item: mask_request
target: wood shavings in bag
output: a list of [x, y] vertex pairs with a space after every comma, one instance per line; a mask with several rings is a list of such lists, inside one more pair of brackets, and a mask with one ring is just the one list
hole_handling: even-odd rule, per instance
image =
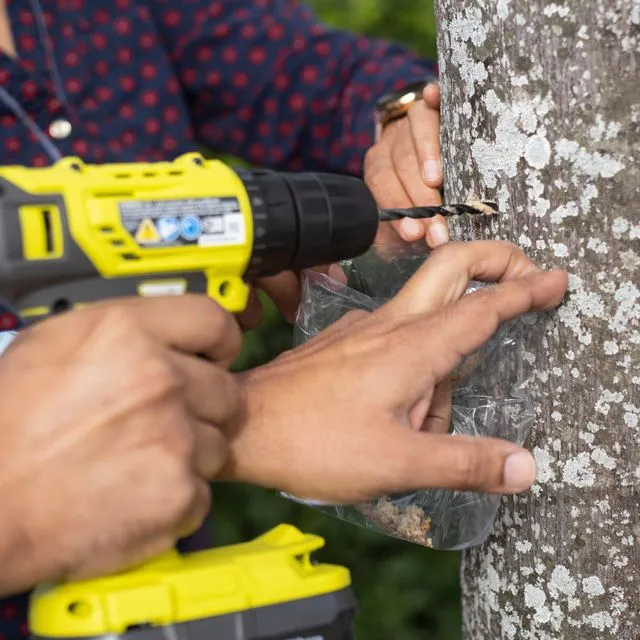
[[376, 525], [382, 533], [428, 547], [432, 547], [432, 540], [429, 534], [431, 530], [431, 519], [418, 505], [411, 505], [402, 510], [387, 497], [383, 497], [373, 503], [359, 505], [358, 509], [372, 524]]

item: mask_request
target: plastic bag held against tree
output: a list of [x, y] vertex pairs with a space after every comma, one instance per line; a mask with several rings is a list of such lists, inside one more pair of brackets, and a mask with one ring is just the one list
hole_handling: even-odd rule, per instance
[[[528, 382], [524, 355], [532, 323], [541, 321], [539, 316], [528, 315], [503, 325], [489, 342], [478, 351], [466, 358], [452, 374], [454, 388], [451, 433], [504, 438], [522, 445], [528, 436], [534, 419], [532, 404], [527, 392]], [[406, 541], [440, 549], [460, 549], [482, 543], [491, 531], [501, 496], [466, 492], [427, 489], [406, 494], [385, 496], [371, 503], [344, 506], [323, 504], [288, 497], [342, 519]], [[348, 277], [348, 285], [342, 285], [319, 273], [309, 272], [304, 274], [302, 301], [296, 325], [295, 344], [303, 343], [354, 309], [374, 310], [394, 295], [426, 259], [424, 249], [404, 246], [386, 249], [375, 247], [365, 255], [342, 265]], [[472, 283], [467, 293], [481, 287], [482, 283]]]

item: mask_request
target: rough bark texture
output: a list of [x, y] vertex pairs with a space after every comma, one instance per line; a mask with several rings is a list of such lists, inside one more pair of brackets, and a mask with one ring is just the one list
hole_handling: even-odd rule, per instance
[[460, 201], [472, 195], [497, 198], [504, 215], [490, 225], [480, 222], [456, 230], [463, 237], [491, 236], [517, 242], [539, 263], [564, 267], [571, 273], [569, 299], [555, 316], [533, 336], [534, 348], [523, 347], [520, 356], [533, 367], [537, 422], [529, 442], [539, 464], [539, 479], [530, 495], [504, 501], [495, 531], [488, 543], [465, 554], [462, 571], [465, 638], [469, 640], [636, 639], [640, 637], [639, 483], [640, 479], [640, 107], [639, 0], [438, 0], [439, 43], [443, 96], [443, 150], [448, 201]]

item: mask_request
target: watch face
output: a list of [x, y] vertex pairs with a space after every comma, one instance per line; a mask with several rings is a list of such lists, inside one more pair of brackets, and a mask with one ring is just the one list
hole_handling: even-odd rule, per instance
[[389, 93], [383, 96], [377, 101], [376, 106], [380, 109], [398, 100], [407, 94], [414, 93], [421, 93], [424, 88], [428, 83], [426, 80], [421, 80], [407, 85], [401, 89], [397, 91]]

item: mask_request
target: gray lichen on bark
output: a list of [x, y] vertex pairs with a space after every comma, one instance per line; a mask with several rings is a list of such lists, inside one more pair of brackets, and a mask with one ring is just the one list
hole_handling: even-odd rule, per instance
[[459, 238], [495, 237], [517, 242], [541, 265], [565, 267], [571, 274], [569, 298], [553, 318], [533, 336], [534, 348], [522, 347], [520, 356], [532, 369], [537, 421], [529, 443], [539, 463], [538, 481], [529, 495], [504, 500], [494, 534], [484, 546], [464, 554], [462, 574], [465, 636], [468, 640], [633, 639], [640, 637], [639, 552], [640, 415], [640, 0], [437, 0], [442, 93], [442, 143], [448, 201], [464, 201], [472, 195], [497, 199], [503, 214], [489, 225], [486, 221], [462, 222], [454, 231]]

